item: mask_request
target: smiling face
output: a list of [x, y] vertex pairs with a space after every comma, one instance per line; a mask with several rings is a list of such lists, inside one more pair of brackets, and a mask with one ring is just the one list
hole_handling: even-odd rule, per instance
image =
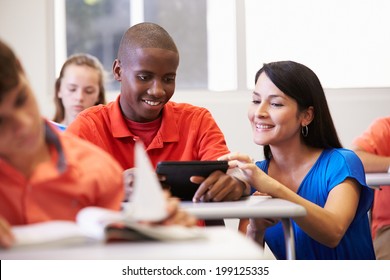
[[164, 106], [170, 99], [174, 93], [175, 87], [176, 71], [179, 64], [179, 56], [176, 52], [169, 50], [157, 48], [138, 48], [131, 51], [124, 61], [115, 60], [113, 67], [113, 71], [115, 79], [121, 82], [121, 90], [120, 105], [123, 113], [127, 119], [138, 122], [151, 122], [159, 117]]
[[30, 87], [24, 75], [20, 74], [19, 83], [13, 88], [6, 93], [0, 103], [0, 157], [8, 161], [19, 158], [27, 158], [34, 155], [45, 144], [44, 139], [44, 132], [42, 120], [40, 116], [39, 109]]
[[309, 122], [308, 119], [309, 115], [304, 112], [299, 112], [297, 102], [293, 99], [285, 94], [276, 87], [264, 72], [259, 75], [253, 94], [253, 101], [248, 111], [248, 115], [253, 131], [254, 142], [259, 145], [276, 145], [287, 144], [291, 141], [300, 137], [301, 127], [305, 125]]
[[97, 70], [85, 65], [81, 65], [69, 64], [66, 68], [62, 77], [58, 97], [61, 98], [65, 111], [65, 115], [64, 124], [69, 125], [81, 111], [94, 105], [97, 104], [99, 97], [99, 90], [100, 78], [98, 70]]

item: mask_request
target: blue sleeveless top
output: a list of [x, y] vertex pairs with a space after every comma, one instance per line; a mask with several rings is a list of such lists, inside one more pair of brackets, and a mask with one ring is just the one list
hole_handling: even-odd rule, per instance
[[[333, 188], [341, 183], [348, 178], [352, 178], [356, 180], [362, 188], [356, 214], [351, 224], [343, 237], [337, 247], [331, 248], [321, 244], [313, 239], [308, 235], [292, 220], [292, 224], [294, 232], [296, 255], [296, 259], [312, 260], [317, 259], [329, 260], [332, 259], [358, 259], [362, 260], [375, 259], [369, 222], [367, 213], [371, 206], [373, 201], [373, 190], [366, 185], [364, 168], [360, 160], [355, 153], [350, 150], [340, 148], [336, 149], [325, 149], [304, 179], [298, 189], [297, 194], [306, 199], [324, 208], [329, 193]], [[265, 240], [277, 259], [286, 259], [286, 255], [283, 231], [281, 221], [266, 230], [265, 236]], [[268, 160], [256, 162], [258, 167], [267, 173], [269, 164]]]
[[65, 131], [67, 127], [68, 126], [52, 121], [49, 122], [51, 123], [57, 128], [61, 131]]

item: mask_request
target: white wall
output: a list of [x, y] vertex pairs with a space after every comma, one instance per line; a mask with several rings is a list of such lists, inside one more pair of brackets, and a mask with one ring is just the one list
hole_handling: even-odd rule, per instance
[[54, 42], [53, 38], [54, 34], [53, 29], [53, 0], [0, 0], [0, 38], [12, 47], [22, 62], [38, 99], [41, 112], [45, 115], [52, 117], [54, 110], [52, 96], [54, 89]]
[[[248, 12], [246, 16], [246, 26], [248, 30], [246, 37], [247, 43], [248, 73], [255, 73], [258, 68], [259, 63], [283, 60], [294, 60], [309, 66], [321, 79], [321, 83], [329, 88], [364, 87], [389, 87], [390, 83], [388, 67], [390, 63], [389, 51], [390, 47], [390, 37], [386, 31], [386, 26], [390, 26], [390, 1], [386, 0], [281, 0], [244, 0]], [[253, 81], [252, 74], [248, 74], [248, 86], [251, 86]], [[374, 71], [366, 72], [366, 68]]]
[[[247, 116], [247, 110], [252, 99], [250, 90], [243, 92], [178, 92], [174, 95], [173, 100], [187, 102], [208, 108], [212, 113], [226, 137], [229, 147], [233, 151], [237, 151], [249, 154], [255, 159], [263, 159], [262, 148], [254, 144], [252, 140], [252, 133]], [[359, 88], [355, 89], [325, 89], [325, 91], [332, 116], [338, 133], [343, 146], [349, 148], [354, 138], [358, 135], [362, 133], [375, 118], [383, 116], [390, 115], [390, 88]]]
[[[52, 97], [54, 89], [55, 72], [54, 63], [53, 0], [0, 0], [0, 38], [10, 44], [21, 59], [35, 91], [43, 115], [50, 118], [53, 116], [54, 108]], [[187, 102], [208, 108], [214, 116], [226, 136], [229, 147], [233, 151], [238, 151], [250, 154], [254, 159], [262, 159], [262, 149], [252, 142], [252, 135], [247, 117], [247, 109], [252, 96], [250, 90], [242, 92], [187, 92], [177, 91], [172, 100]], [[349, 147], [354, 137], [359, 134], [377, 117], [390, 115], [390, 88], [358, 88], [356, 89], [325, 89], [327, 97], [337, 130], [344, 146]], [[387, 27], [383, 26], [383, 34], [387, 34]], [[374, 75], [375, 68], [366, 73]], [[108, 97], [113, 100], [115, 94]]]

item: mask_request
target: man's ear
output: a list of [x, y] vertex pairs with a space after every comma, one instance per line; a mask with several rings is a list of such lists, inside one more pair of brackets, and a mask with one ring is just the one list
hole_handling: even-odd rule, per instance
[[116, 80], [120, 82], [121, 80], [121, 74], [122, 70], [120, 61], [117, 59], [115, 59], [113, 65], [112, 72], [113, 70], [113, 75]]

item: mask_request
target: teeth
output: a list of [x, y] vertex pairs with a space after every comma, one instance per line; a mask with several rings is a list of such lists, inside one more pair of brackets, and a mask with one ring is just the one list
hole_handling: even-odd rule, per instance
[[261, 129], [268, 129], [273, 127], [270, 125], [258, 124], [257, 123], [256, 128]]
[[147, 100], [142, 100], [149, 105], [154, 106], [156, 106], [160, 104], [160, 102], [156, 102]]

